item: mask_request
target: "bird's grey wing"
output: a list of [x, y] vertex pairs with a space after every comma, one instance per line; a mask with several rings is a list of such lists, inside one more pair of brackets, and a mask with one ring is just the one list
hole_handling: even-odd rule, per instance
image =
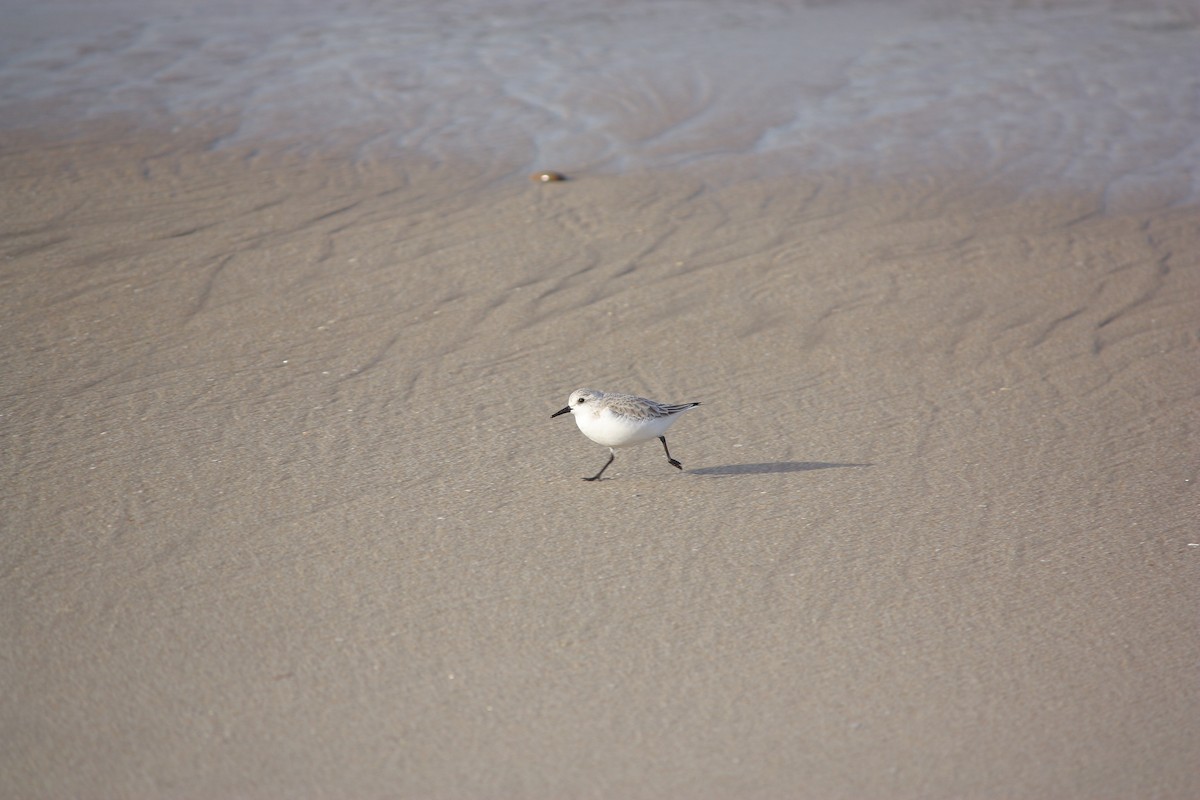
[[676, 404], [658, 404], [661, 409], [668, 415], [677, 413], [700, 405], [699, 401], [690, 403]]

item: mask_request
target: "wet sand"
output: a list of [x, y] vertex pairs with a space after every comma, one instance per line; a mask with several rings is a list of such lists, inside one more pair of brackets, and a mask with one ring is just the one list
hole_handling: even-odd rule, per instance
[[[4, 374], [0, 698], [0, 793], [7, 797], [1194, 797], [1200, 794], [1200, 664], [1196, 453], [1200, 451], [1200, 226], [1196, 207], [1110, 214], [1096, 192], [1029, 192], [963, 173], [881, 183], [850, 171], [744, 178], [722, 165], [597, 176], [571, 172], [569, 181], [538, 186], [520, 174], [402, 160], [369, 162], [207, 146], [220, 131], [149, 132], [106, 122], [65, 139], [9, 132], [0, 150], [0, 368]], [[608, 455], [553, 413], [579, 385], [705, 404], [671, 429], [680, 474], [653, 445], [622, 452], [601, 483], [584, 483]]]

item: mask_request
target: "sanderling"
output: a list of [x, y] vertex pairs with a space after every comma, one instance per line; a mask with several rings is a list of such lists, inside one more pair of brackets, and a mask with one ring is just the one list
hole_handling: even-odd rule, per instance
[[610, 448], [610, 458], [596, 475], [584, 480], [597, 481], [615, 458], [615, 448], [630, 446], [658, 438], [662, 443], [669, 463], [682, 471], [682, 464], [670, 456], [664, 434], [682, 413], [701, 404], [697, 402], [678, 404], [666, 404], [633, 395], [610, 393], [589, 389], [578, 389], [570, 394], [567, 406], [551, 415], [551, 418], [570, 412], [582, 433], [590, 439]]

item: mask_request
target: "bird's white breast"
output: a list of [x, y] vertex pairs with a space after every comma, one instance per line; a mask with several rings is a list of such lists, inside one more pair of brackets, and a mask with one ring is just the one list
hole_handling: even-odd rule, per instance
[[583, 434], [596, 443], [611, 447], [621, 447], [640, 443], [662, 436], [674, 421], [675, 417], [667, 416], [638, 420], [603, 409], [593, 410], [576, 410], [573, 415], [579, 428]]

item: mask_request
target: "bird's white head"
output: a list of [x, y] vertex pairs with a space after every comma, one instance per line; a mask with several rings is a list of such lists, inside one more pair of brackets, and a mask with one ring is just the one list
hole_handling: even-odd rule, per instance
[[569, 395], [567, 406], [560, 410], [552, 414], [552, 418], [569, 412], [573, 413], [577, 410], [586, 410], [589, 406], [589, 404], [594, 405], [604, 398], [604, 393], [598, 390], [582, 388], [574, 391]]

